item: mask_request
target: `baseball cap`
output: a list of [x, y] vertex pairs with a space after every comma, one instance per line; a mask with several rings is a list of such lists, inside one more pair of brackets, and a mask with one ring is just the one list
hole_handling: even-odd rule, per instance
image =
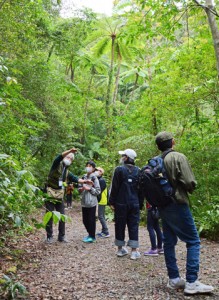
[[164, 131], [162, 132], [160, 132], [156, 135], [155, 140], [156, 143], [159, 144], [165, 141], [173, 139], [173, 137], [172, 133]]
[[121, 155], [125, 155], [134, 160], [137, 156], [136, 152], [132, 149], [127, 149], [123, 151], [121, 151], [117, 152]]

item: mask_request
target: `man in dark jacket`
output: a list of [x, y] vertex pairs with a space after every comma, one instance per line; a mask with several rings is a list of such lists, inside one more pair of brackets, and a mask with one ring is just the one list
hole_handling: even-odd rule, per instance
[[[72, 163], [74, 159], [74, 155], [77, 151], [74, 147], [72, 149], [65, 151], [57, 156], [53, 162], [52, 166], [49, 173], [47, 183], [47, 192], [49, 197], [45, 204], [47, 212], [56, 210], [62, 214], [64, 214], [64, 203], [63, 199], [64, 195], [64, 182], [86, 183], [86, 181], [77, 177], [67, 170]], [[51, 217], [46, 226], [47, 237], [46, 242], [51, 244], [53, 241], [53, 221]], [[68, 242], [65, 238], [65, 222], [60, 219], [58, 230], [59, 230], [58, 239], [59, 242]]]
[[125, 244], [125, 229], [127, 224], [128, 229], [129, 239], [127, 245], [132, 248], [131, 259], [136, 259], [140, 257], [140, 253], [137, 250], [139, 246], [138, 238], [138, 234], [140, 214], [140, 209], [143, 204], [143, 199], [141, 199], [139, 195], [138, 186], [139, 168], [135, 164], [136, 152], [131, 149], [127, 149], [124, 151], [118, 151], [121, 156], [121, 166], [116, 167], [113, 177], [112, 182], [109, 201], [111, 207], [115, 213], [115, 245], [118, 247], [117, 256], [121, 257], [128, 254], [128, 250], [124, 248]]
[[[175, 190], [175, 195], [174, 200], [165, 207], [159, 209], [160, 215], [162, 220], [164, 240], [164, 250], [165, 260], [169, 278], [168, 287], [172, 289], [184, 288], [184, 293], [189, 294], [208, 293], [214, 290], [213, 286], [205, 285], [198, 281], [200, 245], [200, 241], [196, 227], [191, 213], [189, 207], [189, 202], [188, 193], [192, 193], [196, 186], [196, 182], [192, 171], [188, 161], [185, 155], [171, 150], [164, 158], [164, 165], [170, 182]], [[186, 281], [180, 277], [175, 255], [175, 247], [177, 243], [177, 238], [186, 243], [187, 251], [186, 274]], [[157, 134], [156, 138], [156, 142], [158, 149], [164, 152], [172, 149], [175, 143], [172, 134], [164, 131]]]

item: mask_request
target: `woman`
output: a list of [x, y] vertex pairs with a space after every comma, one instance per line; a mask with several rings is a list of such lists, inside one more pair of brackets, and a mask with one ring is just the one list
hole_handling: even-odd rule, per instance
[[97, 195], [99, 195], [101, 191], [100, 188], [99, 181], [94, 172], [96, 167], [95, 163], [92, 161], [88, 161], [86, 164], [86, 168], [85, 168], [87, 173], [82, 177], [82, 179], [87, 180], [91, 180], [91, 184], [82, 184], [84, 185], [79, 187], [79, 191], [81, 194], [81, 199], [82, 213], [83, 223], [89, 235], [84, 238], [83, 237], [83, 242], [88, 243], [92, 243], [96, 241], [95, 237], [96, 225], [96, 218], [95, 216], [97, 203], [98, 205]]

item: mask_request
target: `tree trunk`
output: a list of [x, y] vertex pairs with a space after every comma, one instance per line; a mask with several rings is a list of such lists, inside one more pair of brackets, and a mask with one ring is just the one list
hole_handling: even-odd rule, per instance
[[[86, 136], [87, 120], [88, 108], [90, 92], [92, 84], [93, 78], [93, 74], [91, 74], [91, 76], [88, 87], [86, 97], [84, 109], [84, 119], [82, 133], [82, 134], [81, 142], [84, 146], [86, 142]], [[82, 152], [83, 154], [83, 150], [82, 148]]]
[[114, 90], [113, 99], [112, 103], [113, 101], [113, 105], [115, 104], [118, 92], [119, 80], [120, 72], [121, 64], [121, 60], [119, 60], [118, 68], [116, 76], [115, 88]]
[[109, 80], [107, 90], [106, 100], [106, 104], [107, 128], [107, 144], [108, 150], [110, 147], [110, 138], [112, 126], [112, 119], [111, 121], [112, 113], [112, 106], [111, 108], [112, 101], [111, 97], [113, 77], [114, 60], [115, 48], [115, 40], [116, 36], [114, 35], [112, 36], [111, 55], [111, 63], [109, 73]]
[[214, 47], [216, 59], [217, 67], [218, 79], [219, 77], [219, 29], [216, 20], [216, 14], [217, 14], [214, 8], [215, 7], [213, 1], [211, 0], [205, 0], [205, 6], [201, 5], [198, 1], [193, 1], [196, 3], [202, 7], [203, 7], [207, 15], [210, 28], [213, 40]]

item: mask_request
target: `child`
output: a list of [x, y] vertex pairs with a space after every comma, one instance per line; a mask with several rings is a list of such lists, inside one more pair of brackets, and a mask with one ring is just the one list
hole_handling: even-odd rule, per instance
[[68, 183], [66, 190], [66, 194], [67, 208], [72, 208], [72, 200], [74, 187], [72, 183]]
[[145, 252], [144, 251], [144, 255], [149, 256], [158, 256], [158, 254], [163, 254], [164, 252], [162, 247], [163, 237], [160, 227], [159, 223], [159, 219], [156, 217], [154, 217], [153, 210], [154, 208], [147, 202], [146, 201], [147, 215], [147, 231], [148, 229], [151, 244], [151, 248], [149, 251]]
[[102, 229], [100, 233], [97, 233], [97, 236], [101, 238], [106, 238], [110, 237], [109, 231], [107, 225], [105, 217], [105, 208], [107, 204], [108, 200], [108, 193], [105, 179], [102, 177], [104, 173], [104, 169], [100, 167], [97, 167], [95, 173], [99, 180], [99, 182], [101, 190], [101, 195], [100, 193], [97, 197], [98, 201], [98, 218], [102, 226]]

